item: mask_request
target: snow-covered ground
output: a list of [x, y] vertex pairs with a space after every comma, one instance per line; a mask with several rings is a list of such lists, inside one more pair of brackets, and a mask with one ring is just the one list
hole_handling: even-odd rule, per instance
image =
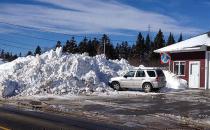
[[[107, 60], [104, 55], [99, 55], [94, 57], [90, 57], [85, 54], [78, 54], [62, 55], [62, 49], [57, 47], [56, 51], [51, 50], [41, 55], [33, 56], [22, 57], [15, 60], [11, 62], [0, 65], [0, 97], [24, 96], [45, 95], [74, 95], [83, 94], [89, 92], [106, 92], [113, 91], [107, 84], [109, 79], [112, 77], [122, 75], [126, 71], [134, 67], [125, 60]], [[175, 75], [167, 71], [164, 71], [167, 79], [167, 87], [164, 91], [186, 87], [186, 81], [178, 79]]]

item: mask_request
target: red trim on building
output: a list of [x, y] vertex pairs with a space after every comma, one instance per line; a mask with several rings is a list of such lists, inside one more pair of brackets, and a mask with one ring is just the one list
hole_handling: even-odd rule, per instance
[[203, 88], [205, 87], [205, 52], [203, 51], [199, 51], [201, 52], [189, 52], [173, 53], [171, 55], [171, 60], [170, 69], [173, 73], [174, 68], [173, 70], [174, 65], [174, 61], [184, 61], [186, 62], [185, 69], [185, 75], [183, 76], [179, 76], [182, 78], [188, 81], [189, 83], [189, 61], [200, 61], [200, 87]]

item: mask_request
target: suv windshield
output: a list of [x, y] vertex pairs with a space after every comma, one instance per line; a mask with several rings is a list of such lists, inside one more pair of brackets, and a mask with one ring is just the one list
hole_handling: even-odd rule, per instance
[[134, 77], [135, 73], [135, 71], [129, 71], [128, 73], [123, 76], [127, 77]]
[[162, 70], [158, 69], [157, 71], [156, 69], [156, 74], [157, 72], [158, 77], [162, 77], [165, 76]]

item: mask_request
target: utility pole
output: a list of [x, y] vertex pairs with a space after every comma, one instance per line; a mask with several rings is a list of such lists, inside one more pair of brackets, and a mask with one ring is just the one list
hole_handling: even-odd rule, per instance
[[148, 28], [148, 33], [150, 36], [151, 27], [149, 23]]

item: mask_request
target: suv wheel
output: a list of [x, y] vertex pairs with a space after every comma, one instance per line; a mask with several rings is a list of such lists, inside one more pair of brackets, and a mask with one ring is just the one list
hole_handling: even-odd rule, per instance
[[112, 86], [114, 90], [119, 90], [117, 91], [121, 90], [120, 84], [117, 82], [112, 82]]
[[143, 85], [143, 89], [145, 93], [147, 93], [151, 91], [152, 89], [152, 85], [149, 83], [144, 83]]

